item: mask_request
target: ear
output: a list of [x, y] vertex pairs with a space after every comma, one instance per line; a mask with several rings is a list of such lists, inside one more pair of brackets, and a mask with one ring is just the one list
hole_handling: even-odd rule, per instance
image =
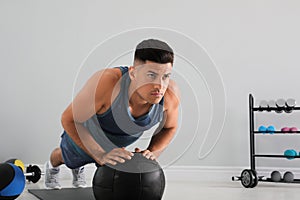
[[130, 66], [129, 69], [128, 74], [129, 72], [129, 76], [131, 80], [135, 79], [136, 71], [135, 67], [134, 66]]

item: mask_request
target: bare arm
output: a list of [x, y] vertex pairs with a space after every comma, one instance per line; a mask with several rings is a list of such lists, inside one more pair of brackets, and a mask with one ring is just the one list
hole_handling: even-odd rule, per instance
[[87, 129], [83, 125], [84, 122], [94, 115], [100, 110], [110, 106], [107, 102], [110, 102], [111, 99], [112, 89], [118, 80], [119, 76], [114, 69], [108, 69], [108, 70], [95, 73], [88, 81], [72, 102], [62, 114], [62, 125], [65, 130], [74, 142], [97, 162], [101, 165], [106, 164], [104, 163], [116, 164], [116, 162], [122, 162], [126, 161], [122, 158], [130, 159], [130, 153], [124, 149], [120, 148], [116, 149], [111, 152], [105, 152], [103, 148], [95, 141]]
[[[166, 108], [164, 112], [164, 119], [160, 124], [160, 125], [156, 130], [152, 137], [149, 145], [147, 149], [143, 151], [143, 155], [147, 158], [154, 159], [160, 155], [164, 149], [168, 146], [175, 134], [178, 126], [178, 117], [179, 101], [180, 103], [179, 96], [179, 91], [175, 83], [172, 83], [169, 90], [166, 92], [165, 97], [165, 106]], [[137, 147], [136, 151], [140, 151]]]
[[158, 157], [166, 147], [167, 147], [174, 136], [176, 132], [178, 124], [178, 106], [175, 106], [165, 111], [165, 120], [166, 121], [162, 122], [163, 127], [158, 127], [157, 132], [153, 136], [147, 149], [152, 152], [154, 153], [155, 157]]

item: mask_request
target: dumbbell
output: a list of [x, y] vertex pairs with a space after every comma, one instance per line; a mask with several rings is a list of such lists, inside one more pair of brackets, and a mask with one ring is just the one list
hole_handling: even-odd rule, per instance
[[295, 155], [296, 157], [298, 153], [296, 153], [298, 152], [292, 149], [288, 149], [284, 151], [284, 156], [288, 157], [286, 158], [290, 160], [293, 159], [294, 159]]
[[285, 104], [286, 108], [285, 106], [285, 112], [287, 113], [291, 113], [293, 109], [296, 105], [296, 100], [291, 98], [290, 98], [286, 100]]
[[282, 129], [281, 127], [281, 132], [286, 133], [297, 133], [298, 129], [297, 127], [289, 127], [291, 128], [287, 127], [283, 127]]
[[276, 100], [276, 104], [277, 110], [276, 111], [277, 113], [281, 113], [285, 110], [286, 102], [284, 99], [278, 99]]
[[283, 179], [285, 182], [289, 182], [289, 183], [294, 181], [294, 174], [291, 172], [288, 171], [284, 173]]
[[275, 109], [276, 108], [276, 104], [275, 100], [271, 100], [269, 101], [268, 102], [268, 106], [267, 111], [270, 112], [271, 112], [271, 109]]
[[266, 133], [274, 134], [275, 132], [275, 127], [271, 125], [269, 126], [268, 126], [266, 131], [268, 132]]
[[259, 126], [258, 131], [263, 133], [267, 133], [274, 134], [276, 130], [274, 126], [271, 125], [267, 127], [263, 126]]
[[268, 102], [266, 100], [262, 100], [261, 102], [260, 100], [259, 107], [259, 111], [262, 111], [267, 110], [268, 106]]
[[281, 132], [285, 133], [289, 133], [290, 132], [290, 128], [288, 127], [283, 127], [282, 129], [281, 127]]
[[297, 133], [298, 129], [297, 127], [291, 127], [290, 130], [290, 132], [295, 133]]
[[267, 127], [263, 126], [259, 126], [258, 131], [264, 133], [268, 132], [267, 131]]
[[[288, 171], [284, 173], [283, 177], [283, 181], [288, 182], [290, 183], [294, 181], [294, 174], [291, 172]], [[281, 179], [281, 175], [279, 171], [273, 171], [271, 174], [271, 180], [275, 182], [277, 182], [281, 181], [282, 177]]]
[[275, 182], [277, 182], [281, 181], [281, 173], [278, 171], [273, 171], [271, 174], [271, 180]]
[[34, 165], [29, 165], [26, 169], [26, 173], [24, 173], [24, 175], [29, 182], [35, 183], [39, 181], [41, 177], [41, 175], [44, 175], [44, 173], [42, 173], [40, 168], [38, 166]]

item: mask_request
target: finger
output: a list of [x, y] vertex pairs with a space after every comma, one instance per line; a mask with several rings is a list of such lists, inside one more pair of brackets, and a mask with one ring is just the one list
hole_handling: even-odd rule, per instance
[[148, 151], [145, 156], [147, 159], [156, 160], [156, 157], [154, 153], [150, 151]]
[[101, 162], [101, 164], [102, 166], [107, 164], [116, 165], [117, 164], [112, 158], [111, 160], [111, 155], [108, 154], [107, 153]]
[[124, 163], [125, 161], [126, 160], [119, 157], [114, 157], [113, 160], [119, 162], [120, 163]]
[[144, 157], [148, 159], [152, 159], [153, 161], [154, 157], [154, 154], [148, 150], [146, 150], [143, 154]]
[[150, 159], [152, 160], [156, 160], [156, 156], [154, 155], [155, 154], [151, 155]]
[[131, 160], [131, 159], [133, 155], [131, 154], [129, 154], [125, 152], [118, 152], [117, 156], [118, 156], [125, 159], [130, 160]]
[[106, 164], [107, 163], [112, 165], [116, 165], [118, 163], [112, 160], [107, 160]]
[[151, 155], [152, 157], [151, 153], [149, 153], [144, 156], [148, 159], [150, 159]]
[[152, 153], [148, 150], [144, 150], [142, 154], [144, 155], [142, 156], [146, 156], [150, 153]]
[[114, 157], [120, 157], [125, 159], [130, 160], [133, 155], [134, 154], [130, 152], [121, 148], [117, 149], [116, 149], [110, 152], [110, 155]]
[[126, 160], [117, 155], [107, 155], [106, 159], [107, 161], [105, 162], [115, 165], [118, 163], [124, 163], [125, 161]]
[[123, 148], [123, 152], [122, 150], [123, 155], [126, 155], [130, 157], [130, 160], [132, 156], [133, 156], [135, 155], [131, 152], [124, 149]]

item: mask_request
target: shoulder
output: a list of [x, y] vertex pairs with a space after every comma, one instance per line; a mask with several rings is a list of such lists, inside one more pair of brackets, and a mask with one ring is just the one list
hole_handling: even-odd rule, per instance
[[120, 85], [120, 81], [122, 77], [122, 73], [120, 69], [118, 68], [109, 68], [97, 72], [95, 73], [96, 85], [96, 97], [103, 98], [105, 99], [108, 98], [112, 97], [114, 92], [118, 92]]
[[90, 77], [80, 92], [80, 94], [94, 96], [103, 98], [103, 97], [107, 95], [111, 95], [112, 91], [122, 76], [121, 70], [118, 68], [109, 68], [107, 69], [99, 70]]
[[173, 108], [173, 109], [178, 107], [180, 102], [180, 91], [178, 86], [175, 81], [171, 80], [170, 81], [169, 85], [164, 96], [164, 106], [166, 111], [169, 108]]
[[107, 68], [109, 69], [104, 69], [99, 71], [94, 74], [92, 78], [94, 78], [97, 82], [101, 82], [116, 83], [122, 76], [122, 74], [119, 68]]
[[122, 76], [120, 69], [116, 68], [110, 68], [106, 69], [100, 70], [96, 72], [90, 77], [86, 83], [85, 88], [93, 89], [93, 90], [97, 89], [101, 89], [103, 90], [110, 87], [110, 86], [114, 86], [119, 80]]

